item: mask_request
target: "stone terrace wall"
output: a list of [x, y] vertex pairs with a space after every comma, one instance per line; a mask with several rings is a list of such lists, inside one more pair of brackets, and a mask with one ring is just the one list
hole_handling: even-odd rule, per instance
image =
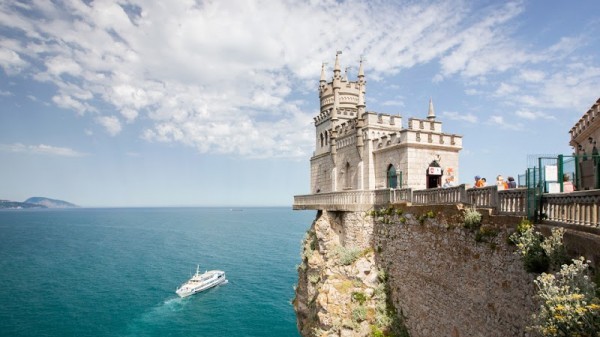
[[[514, 254], [506, 239], [509, 232], [505, 227], [489, 242], [476, 242], [475, 235], [462, 227], [462, 217], [458, 208], [448, 206], [443, 208], [443, 213], [431, 207], [413, 207], [404, 207], [405, 223], [397, 222], [398, 215], [391, 216], [392, 223], [388, 224], [380, 218], [375, 222], [373, 244], [378, 254], [378, 264], [388, 272], [392, 299], [398, 311], [404, 313], [406, 325], [412, 337], [446, 336], [457, 337], [462, 336], [483, 337], [528, 336], [525, 327], [530, 324], [531, 315], [536, 308], [533, 298], [535, 291], [533, 280], [535, 276], [524, 271], [520, 258]], [[431, 209], [439, 216], [420, 222], [418, 217]]]

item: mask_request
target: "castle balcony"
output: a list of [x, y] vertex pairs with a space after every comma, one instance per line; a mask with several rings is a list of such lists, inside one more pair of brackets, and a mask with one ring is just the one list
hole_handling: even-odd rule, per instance
[[600, 190], [579, 191], [568, 193], [552, 193], [536, 194], [535, 189], [519, 188], [498, 191], [497, 186], [491, 186], [480, 188], [467, 188], [465, 184], [454, 187], [414, 190], [408, 188], [398, 189], [358, 190], [295, 196], [293, 209], [298, 210], [360, 211], [382, 208], [394, 204], [432, 205], [457, 204], [484, 209], [489, 209], [492, 213], [500, 215], [528, 216], [537, 213], [541, 222], [555, 225], [585, 227], [591, 232], [600, 233]]

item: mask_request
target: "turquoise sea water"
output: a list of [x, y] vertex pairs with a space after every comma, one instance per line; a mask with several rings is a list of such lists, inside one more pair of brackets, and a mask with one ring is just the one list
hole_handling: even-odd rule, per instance
[[[0, 212], [0, 336], [294, 336], [298, 336], [293, 308], [290, 303], [297, 278], [295, 267], [300, 261], [300, 242], [314, 217], [314, 212], [295, 212], [288, 208], [248, 208], [241, 210], [218, 208], [137, 208], [129, 209], [12, 210]], [[190, 277], [199, 262], [201, 269], [221, 269], [226, 271], [229, 283], [181, 300], [173, 291]]]

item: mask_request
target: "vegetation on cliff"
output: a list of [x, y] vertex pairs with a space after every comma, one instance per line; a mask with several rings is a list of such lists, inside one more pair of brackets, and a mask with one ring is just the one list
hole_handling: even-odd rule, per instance
[[590, 277], [589, 263], [583, 256], [569, 262], [563, 242], [564, 228], [553, 228], [550, 237], [545, 237], [539, 233], [529, 221], [525, 220], [519, 224], [515, 233], [510, 238], [517, 248], [516, 253], [522, 256], [524, 266], [528, 271], [541, 273], [534, 282], [538, 290], [537, 295], [540, 303], [538, 312], [533, 315], [533, 324], [530, 329], [548, 337], [593, 337], [600, 336], [600, 300], [598, 296], [599, 288]]
[[393, 336], [409, 336], [388, 299], [385, 273], [376, 266], [375, 253], [371, 247], [357, 247], [350, 244], [344, 245], [344, 241], [332, 227], [326, 216], [316, 220], [302, 242], [302, 263], [298, 266], [299, 280], [294, 301], [294, 306], [297, 313], [299, 330], [304, 337], [347, 336], [374, 336], [378, 337]]

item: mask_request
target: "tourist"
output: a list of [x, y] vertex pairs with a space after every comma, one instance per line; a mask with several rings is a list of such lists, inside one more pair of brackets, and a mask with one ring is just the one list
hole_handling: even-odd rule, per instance
[[481, 182], [482, 182], [480, 187], [485, 187], [487, 183], [487, 182], [486, 178], [482, 177], [484, 178], [481, 178]]
[[563, 177], [563, 192], [568, 193], [573, 192], [575, 189], [572, 182], [571, 183], [570, 178], [568, 174], [564, 174]]
[[475, 176], [475, 182], [474, 187], [478, 188], [481, 187], [485, 186], [485, 185], [482, 180], [480, 176]]
[[508, 187], [507, 183], [506, 183], [501, 175], [498, 175], [496, 179], [496, 183], [498, 191], [508, 189]]
[[454, 186], [453, 181], [454, 180], [453, 176], [450, 176], [446, 178], [445, 182], [442, 187], [445, 188], [453, 187]]
[[509, 176], [508, 179], [507, 188], [512, 189], [512, 188], [516, 188], [517, 186], [517, 185], [513, 177], [511, 176]]

